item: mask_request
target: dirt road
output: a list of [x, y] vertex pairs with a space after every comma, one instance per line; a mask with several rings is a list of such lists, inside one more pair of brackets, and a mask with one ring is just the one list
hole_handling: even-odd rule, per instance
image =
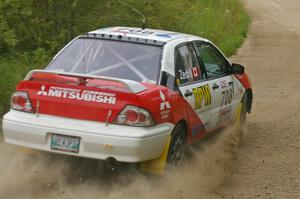
[[252, 17], [252, 23], [247, 41], [232, 59], [235, 62], [244, 64], [251, 78], [255, 92], [253, 112], [248, 119], [247, 131], [240, 141], [238, 135], [230, 129], [212, 139], [200, 144], [192, 149], [195, 153], [194, 158], [179, 170], [171, 171], [161, 178], [145, 176], [130, 169], [120, 172], [111, 171], [97, 172], [93, 161], [82, 162], [78, 165], [78, 160], [43, 155], [33, 159], [18, 152], [16, 148], [7, 145], [0, 141], [0, 198], [10, 199], [71, 198], [194, 198], [268, 198], [289, 199], [300, 198], [300, 60], [300, 0], [246, 0], [245, 4]]
[[247, 0], [246, 5], [252, 17], [252, 24], [247, 41], [231, 60], [245, 64], [252, 79], [255, 95], [253, 113], [249, 118], [248, 123], [248, 133], [244, 135], [240, 149], [237, 154], [232, 175], [220, 193], [229, 198], [300, 198], [300, 86], [300, 0]]

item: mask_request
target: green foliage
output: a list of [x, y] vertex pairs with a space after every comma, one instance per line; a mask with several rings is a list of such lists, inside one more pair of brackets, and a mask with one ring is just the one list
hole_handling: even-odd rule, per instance
[[[40, 48], [46, 49], [51, 55], [57, 51], [75, 36], [84, 32], [108, 26], [141, 26], [141, 17], [118, 0], [66, 0], [62, 1], [52, 0], [0, 0], [0, 50], [4, 53], [9, 53], [23, 51], [31, 51]], [[239, 0], [150, 0], [121, 0], [136, 8], [146, 15], [148, 27], [162, 29], [191, 33], [196, 35], [200, 35], [208, 38], [225, 48], [231, 43], [222, 40], [238, 35], [244, 37], [244, 33], [247, 29], [248, 19]], [[234, 43], [240, 43], [241, 38], [233, 38]], [[232, 48], [225, 51], [231, 54], [236, 45], [234, 44]]]
[[[52, 53], [56, 51], [76, 35], [87, 30], [96, 27], [100, 22], [96, 23], [99, 16], [93, 16], [95, 9], [100, 7], [99, 1], [93, 0], [83, 1], [85, 0], [66, 0], [62, 1], [48, 0], [0, 0], [0, 18], [2, 22], [0, 25], [0, 29], [3, 34], [0, 35], [0, 41], [1, 49], [10, 53], [16, 51], [30, 51], [39, 48], [43, 48]], [[97, 9], [97, 11], [101, 11], [101, 9]]]
[[[0, 71], [1, 75], [0, 80], [0, 114], [7, 110], [9, 97], [17, 82], [22, 79], [29, 70], [35, 68], [43, 68], [54, 54], [75, 36], [88, 31], [111, 26], [125, 26], [140, 27], [142, 19], [138, 14], [117, 0], [4, 0], [0, 0]], [[228, 55], [232, 55], [242, 42], [245, 37], [249, 23], [249, 19], [243, 8], [239, 0], [126, 0], [122, 0], [142, 12], [147, 17], [147, 27], [189, 33], [207, 38], [215, 43]]]
[[[33, 66], [27, 61], [31, 61], [25, 59], [20, 56], [19, 55], [18, 59], [14, 59], [13, 57], [9, 58], [0, 58], [0, 70], [1, 74], [0, 79], [0, 113], [1, 115], [8, 110], [9, 105], [9, 101], [11, 94], [14, 90], [16, 85], [26, 74], [30, 69]], [[34, 65], [35, 68], [38, 65]]]

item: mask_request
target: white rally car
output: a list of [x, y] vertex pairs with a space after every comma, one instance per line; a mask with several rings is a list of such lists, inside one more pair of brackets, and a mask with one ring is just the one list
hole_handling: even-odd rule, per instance
[[11, 98], [11, 109], [3, 118], [3, 131], [6, 142], [24, 147], [57, 153], [104, 160], [108, 158], [112, 158], [118, 161], [135, 163], [158, 159], [175, 163], [180, 159], [182, 146], [196, 142], [212, 132], [228, 124], [236, 119], [237, 114], [243, 123], [247, 113], [251, 111], [252, 99], [252, 91], [249, 79], [244, 72], [244, 67], [237, 64], [231, 64], [218, 48], [208, 40], [196, 36], [174, 32], [159, 30], [122, 27], [111, 27], [97, 30], [78, 36], [58, 53], [44, 70], [33, 70], [16, 86], [16, 91]]

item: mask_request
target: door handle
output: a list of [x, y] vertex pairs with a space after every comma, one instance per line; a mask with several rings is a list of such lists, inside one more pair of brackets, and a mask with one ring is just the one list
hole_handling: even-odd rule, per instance
[[186, 97], [192, 96], [193, 94], [190, 90], [186, 90], [185, 94], [183, 95]]
[[215, 83], [214, 82], [212, 89], [213, 87], [213, 91], [214, 90], [219, 88], [219, 85]]

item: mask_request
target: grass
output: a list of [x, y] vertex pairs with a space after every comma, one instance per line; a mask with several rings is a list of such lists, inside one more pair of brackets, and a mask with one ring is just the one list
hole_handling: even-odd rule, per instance
[[[224, 53], [228, 56], [233, 54], [243, 42], [246, 36], [250, 20], [241, 3], [240, 0], [189, 0], [194, 3], [187, 10], [184, 6], [183, 1], [176, 0], [175, 1], [183, 5], [174, 7], [174, 12], [165, 12], [163, 20], [167, 20], [168, 15], [176, 15], [182, 17], [176, 22], [164, 23], [153, 25], [156, 28], [166, 29], [193, 34], [207, 38], [219, 46]], [[52, 55], [48, 55], [46, 51], [42, 49], [37, 49], [36, 51], [28, 53], [29, 52], [15, 55], [9, 55], [0, 57], [0, 115], [3, 115], [9, 108], [9, 99], [12, 93], [15, 89], [16, 84], [25, 76], [28, 71], [34, 68], [43, 68], [46, 64]], [[149, 19], [151, 21], [158, 22], [159, 18], [155, 16]], [[96, 30], [99, 27], [95, 27]]]
[[232, 55], [238, 48], [243, 42], [247, 34], [248, 26], [249, 28], [250, 19], [244, 8], [242, 4], [239, 0], [197, 0], [197, 9], [191, 15], [185, 26], [186, 32], [198, 35], [202, 37], [207, 38], [213, 42], [228, 56]]

